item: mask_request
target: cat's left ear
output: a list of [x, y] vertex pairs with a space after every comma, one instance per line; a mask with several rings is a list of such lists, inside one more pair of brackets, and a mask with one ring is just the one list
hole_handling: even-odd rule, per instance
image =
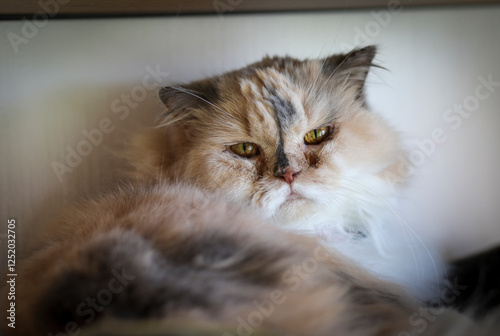
[[377, 47], [372, 45], [361, 49], [355, 49], [346, 54], [336, 54], [326, 58], [323, 61], [323, 71], [325, 76], [330, 79], [335, 81], [340, 85], [342, 85], [348, 88], [354, 88], [358, 93], [357, 98], [362, 98], [364, 94], [364, 85], [370, 69], [374, 66], [379, 67], [373, 63], [374, 57], [375, 59]]

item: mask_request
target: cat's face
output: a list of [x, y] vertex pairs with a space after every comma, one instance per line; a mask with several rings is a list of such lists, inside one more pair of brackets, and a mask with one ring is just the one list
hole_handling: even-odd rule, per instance
[[210, 190], [221, 191], [234, 200], [256, 206], [269, 215], [291, 222], [310, 220], [320, 213], [344, 214], [357, 202], [368, 202], [377, 198], [385, 169], [394, 164], [399, 151], [395, 135], [385, 122], [368, 110], [364, 101], [363, 86], [376, 49], [369, 47], [344, 55], [334, 55], [326, 59], [300, 61], [288, 58], [267, 58], [244, 69], [180, 87], [168, 87], [161, 90], [160, 96], [168, 108], [163, 121], [182, 130], [181, 141], [185, 144], [177, 160], [178, 177]]

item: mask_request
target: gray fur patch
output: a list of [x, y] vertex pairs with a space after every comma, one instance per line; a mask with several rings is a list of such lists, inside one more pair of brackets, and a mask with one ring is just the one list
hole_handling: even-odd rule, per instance
[[283, 134], [287, 129], [295, 120], [297, 116], [297, 112], [291, 103], [278, 94], [274, 89], [269, 89], [268, 87], [269, 93], [268, 100], [274, 111], [276, 118], [279, 130], [278, 146], [275, 154], [276, 156], [276, 161], [273, 172], [276, 177], [282, 176], [289, 165], [289, 161], [284, 151], [283, 138]]
[[297, 116], [297, 112], [291, 103], [278, 94], [274, 89], [269, 90], [269, 95], [268, 100], [273, 109], [274, 110], [280, 131], [282, 131], [288, 127], [295, 120]]

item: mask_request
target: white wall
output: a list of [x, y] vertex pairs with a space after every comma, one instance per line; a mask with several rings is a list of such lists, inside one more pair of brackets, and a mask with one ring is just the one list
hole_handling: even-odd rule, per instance
[[[369, 100], [374, 110], [386, 116], [402, 134], [410, 151], [417, 149], [415, 142], [431, 137], [435, 128], [442, 128], [447, 140], [437, 145], [412, 174], [405, 204], [398, 211], [406, 221], [416, 226], [423, 237], [429, 236], [446, 252], [458, 255], [500, 242], [500, 86], [493, 87], [493, 92], [479, 104], [455, 131], [443, 118], [443, 113], [458, 103], [473, 103], [479, 75], [500, 82], [500, 6], [423, 9], [404, 8], [395, 13], [377, 11], [379, 19], [369, 11], [346, 11], [311, 13], [121, 19], [64, 20], [52, 21], [29, 35], [16, 53], [9, 39], [22, 34], [24, 22], [0, 22], [0, 148], [1, 218], [16, 217], [24, 237], [29, 238], [59, 205], [80, 195], [93, 192], [113, 180], [113, 164], [109, 158], [109, 150], [123, 135], [118, 129], [134, 127], [139, 119], [151, 119], [162, 109], [153, 90], [123, 121], [111, 111], [111, 104], [123, 94], [129, 94], [147, 75], [146, 66], [169, 73], [164, 82], [187, 81], [233, 69], [257, 60], [266, 54], [291, 55], [299, 58], [324, 56], [356, 44], [377, 44], [381, 47], [378, 62], [390, 71], [377, 70], [369, 78]], [[116, 129], [104, 136], [103, 144], [94, 147], [88, 156], [59, 182], [52, 166], [53, 161], [64, 162], [67, 145], [74, 149], [84, 137], [81, 132], [98, 127], [103, 118], [109, 118]]]

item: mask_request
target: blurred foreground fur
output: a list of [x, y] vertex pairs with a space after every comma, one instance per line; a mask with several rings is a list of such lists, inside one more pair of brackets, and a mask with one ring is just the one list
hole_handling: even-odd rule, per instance
[[[420, 308], [396, 286], [380, 281], [354, 266], [347, 258], [335, 255], [312, 239], [284, 232], [251, 213], [224, 202], [216, 195], [210, 195], [190, 187], [161, 185], [129, 188], [81, 204], [71, 209], [48, 231], [34, 254], [23, 262], [18, 277], [16, 329], [8, 328], [8, 335], [75, 335], [83, 331], [82, 335], [352, 335], [479, 335], [471, 322], [459, 313], [445, 312], [423, 330], [410, 331], [409, 317]], [[498, 335], [485, 331], [480, 335]]]

